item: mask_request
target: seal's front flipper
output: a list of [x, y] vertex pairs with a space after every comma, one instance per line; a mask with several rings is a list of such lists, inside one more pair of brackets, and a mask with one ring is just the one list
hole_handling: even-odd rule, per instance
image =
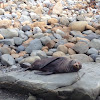
[[35, 74], [42, 75], [50, 75], [54, 73], [52, 72], [34, 72]]

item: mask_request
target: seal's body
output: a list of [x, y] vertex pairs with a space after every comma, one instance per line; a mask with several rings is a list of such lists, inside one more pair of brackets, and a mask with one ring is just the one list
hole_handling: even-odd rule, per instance
[[74, 60], [68, 60], [67, 58], [63, 57], [51, 57], [53, 58], [48, 58], [40, 60], [35, 61], [27, 70], [37, 70], [42, 71], [37, 73], [38, 74], [46, 74], [46, 75], [50, 74], [63, 73], [76, 72], [80, 70], [82, 66], [79, 62], [77, 62]]

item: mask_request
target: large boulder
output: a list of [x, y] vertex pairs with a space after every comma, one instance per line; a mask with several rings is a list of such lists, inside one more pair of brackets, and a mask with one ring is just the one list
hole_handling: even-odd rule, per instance
[[5, 73], [5, 74], [0, 71], [0, 88], [4, 88], [8, 90], [14, 90], [15, 92], [19, 91], [20, 93], [24, 92], [29, 94], [30, 93], [37, 96], [38, 97], [42, 98], [45, 100], [85, 100], [96, 100], [96, 99], [100, 93], [100, 85], [99, 87], [100, 81], [100, 63], [84, 63], [82, 69], [77, 73], [78, 72], [70, 73], [57, 74], [49, 75], [38, 75], [33, 73], [37, 71], [27, 71], [21, 72], [17, 71], [9, 72]]

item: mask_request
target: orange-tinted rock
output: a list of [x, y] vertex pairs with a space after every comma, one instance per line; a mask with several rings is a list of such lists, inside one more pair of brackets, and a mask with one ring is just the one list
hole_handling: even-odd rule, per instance
[[19, 58], [19, 54], [12, 54], [10, 55], [14, 58]]
[[67, 48], [72, 48], [76, 45], [73, 43], [68, 43], [64, 44]]
[[10, 27], [12, 23], [11, 20], [5, 19], [4, 20], [0, 20], [0, 28], [9, 28]]
[[91, 31], [95, 32], [95, 28], [89, 25], [86, 25], [86, 29], [93, 30]]
[[58, 23], [58, 20], [56, 18], [52, 18], [48, 20], [48, 23], [51, 24]]
[[52, 39], [50, 42], [45, 45], [49, 48], [53, 48], [55, 45], [55, 43]]
[[10, 53], [11, 54], [16, 54], [16, 52], [13, 48]]
[[26, 51], [21, 51], [19, 54], [20, 57], [25, 55], [26, 53]]
[[5, 38], [0, 34], [0, 40]]
[[47, 49], [48, 51], [48, 46], [44, 46], [43, 45], [42, 50]]
[[34, 38], [30, 38], [24, 42], [23, 43], [24, 46], [27, 46], [33, 39]]
[[61, 57], [66, 56], [64, 55], [66, 54], [61, 51], [56, 51], [58, 52], [54, 52], [53, 55], [55, 57]]
[[61, 51], [66, 54], [68, 50], [66, 46], [64, 45], [60, 45], [57, 47], [57, 51]]
[[73, 49], [69, 48], [68, 49], [68, 54], [71, 55], [76, 54], [76, 53]]
[[100, 35], [100, 30], [96, 30], [95, 33]]

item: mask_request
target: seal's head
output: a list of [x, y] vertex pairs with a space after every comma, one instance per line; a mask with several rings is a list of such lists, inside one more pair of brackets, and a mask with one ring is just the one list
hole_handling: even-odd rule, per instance
[[72, 71], [75, 72], [79, 71], [82, 67], [82, 64], [79, 62], [75, 60], [71, 60], [70, 64], [71, 68]]

